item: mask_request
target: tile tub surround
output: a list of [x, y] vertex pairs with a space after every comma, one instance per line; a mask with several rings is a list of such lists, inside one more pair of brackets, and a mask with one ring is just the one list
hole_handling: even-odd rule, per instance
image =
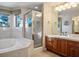
[[27, 57], [31, 56], [33, 47], [33, 41], [25, 38], [19, 38], [21, 39], [16, 39], [16, 44], [14, 46], [3, 49], [0, 49], [0, 57]]
[[56, 38], [60, 38], [73, 41], [79, 41], [79, 35], [73, 34], [67, 36], [55, 35], [45, 35], [48, 36], [49, 38], [53, 38], [51, 37]]

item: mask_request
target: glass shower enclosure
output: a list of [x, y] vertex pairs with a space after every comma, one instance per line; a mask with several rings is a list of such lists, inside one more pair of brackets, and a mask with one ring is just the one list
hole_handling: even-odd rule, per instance
[[30, 39], [34, 40], [34, 47], [36, 48], [42, 46], [42, 13], [38, 11], [37, 11], [32, 10], [28, 12], [23, 16], [25, 17], [24, 20], [25, 18], [24, 22], [25, 32], [24, 33], [24, 37]]

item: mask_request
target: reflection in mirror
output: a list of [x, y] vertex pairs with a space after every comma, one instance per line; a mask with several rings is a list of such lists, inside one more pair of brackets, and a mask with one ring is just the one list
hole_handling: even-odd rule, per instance
[[62, 16], [59, 16], [58, 19], [58, 32], [61, 33], [62, 33]]
[[77, 17], [73, 17], [72, 20], [73, 22], [72, 27], [73, 33], [78, 34], [79, 34], [79, 16], [75, 16]]

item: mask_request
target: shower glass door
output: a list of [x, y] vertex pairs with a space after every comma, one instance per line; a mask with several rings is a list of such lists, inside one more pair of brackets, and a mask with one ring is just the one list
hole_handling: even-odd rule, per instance
[[35, 49], [36, 48], [42, 46], [42, 13], [37, 11], [32, 12], [34, 13], [33, 24], [33, 29], [34, 35], [33, 33], [34, 44]]
[[25, 16], [24, 25], [24, 37], [28, 39], [32, 39], [32, 15], [30, 11], [29, 13], [25, 14], [24, 18]]
[[33, 11], [35, 10], [31, 11], [24, 15], [25, 18], [24, 23], [24, 29], [25, 27], [24, 32], [24, 37], [29, 39], [33, 39], [34, 41], [34, 47], [36, 48], [42, 46], [42, 13], [38, 11]]

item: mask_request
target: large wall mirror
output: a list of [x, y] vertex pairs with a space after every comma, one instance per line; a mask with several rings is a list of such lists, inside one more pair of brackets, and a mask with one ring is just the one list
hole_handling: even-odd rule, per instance
[[[61, 33], [75, 34], [79, 34], [79, 3], [75, 3], [77, 4], [76, 7], [69, 6], [71, 7], [68, 9], [67, 8], [64, 10], [58, 11], [58, 32]], [[70, 3], [69, 2], [69, 4], [70, 4]], [[64, 4], [63, 5], [64, 7]], [[61, 6], [61, 5], [60, 4], [60, 6]], [[60, 18], [60, 16], [61, 16], [61, 17]]]

